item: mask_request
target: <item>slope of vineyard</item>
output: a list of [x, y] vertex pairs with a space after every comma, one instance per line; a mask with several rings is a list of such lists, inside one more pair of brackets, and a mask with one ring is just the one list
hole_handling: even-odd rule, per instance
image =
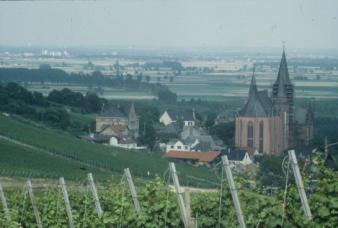
[[0, 176], [31, 176], [45, 178], [65, 176], [65, 178], [73, 180], [84, 179], [89, 171], [95, 174], [96, 179], [103, 180], [109, 178], [109, 172], [86, 166], [85, 166], [78, 162], [70, 160], [66, 160], [59, 157], [48, 154], [41, 151], [37, 150], [13, 143], [3, 139], [0, 139], [0, 149], [1, 153], [0, 160]]
[[[29, 122], [26, 122], [21, 119], [0, 115], [0, 134], [13, 139], [42, 149], [52, 154], [55, 154], [67, 160], [74, 160], [93, 167], [102, 168], [115, 174], [121, 174], [124, 168], [128, 167], [132, 170], [133, 174], [139, 177], [148, 177], [149, 170], [149, 177], [162, 176], [168, 167], [168, 162], [159, 155], [148, 153], [144, 153], [110, 147], [110, 146], [99, 145], [83, 141], [64, 131], [47, 128], [43, 127], [39, 127]], [[198, 168], [183, 164], [177, 164], [178, 171], [182, 172], [182, 177], [183, 184], [195, 184], [197, 179], [199, 184], [209, 184], [216, 179], [212, 171], [206, 168]], [[55, 166], [50, 169], [57, 171], [59, 167]], [[37, 155], [36, 160], [41, 159]], [[14, 159], [17, 155], [13, 154]], [[208, 181], [203, 182], [202, 179]], [[23, 156], [22, 153], [18, 156]]]

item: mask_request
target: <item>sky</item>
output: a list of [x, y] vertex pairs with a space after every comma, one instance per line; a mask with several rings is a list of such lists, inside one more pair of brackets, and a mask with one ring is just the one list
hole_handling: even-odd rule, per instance
[[283, 40], [289, 48], [309, 48], [338, 49], [338, 0], [191, 0], [125, 0], [95, 1], [48, 1], [28, 1], [0, 2], [0, 45], [27, 46], [60, 46], [64, 47], [79, 46], [91, 46], [156, 47], [257, 47], [269, 47], [274, 48], [281, 47]]

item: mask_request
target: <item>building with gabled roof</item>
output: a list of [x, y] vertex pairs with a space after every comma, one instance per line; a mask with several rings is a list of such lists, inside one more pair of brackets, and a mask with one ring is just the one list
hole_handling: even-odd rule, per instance
[[200, 152], [180, 151], [174, 150], [172, 150], [167, 152], [164, 156], [168, 159], [175, 160], [179, 160], [187, 162], [192, 164], [199, 165], [211, 165], [216, 163], [220, 160], [221, 152], [214, 151]]
[[178, 121], [182, 121], [184, 126], [195, 126], [195, 120], [196, 120], [194, 111], [183, 111], [179, 112], [175, 111], [167, 110], [161, 116], [159, 120], [160, 122], [167, 126], [168, 125], [173, 123], [177, 123]]
[[268, 90], [258, 91], [254, 71], [251, 80], [247, 101], [243, 108], [239, 111], [235, 119], [235, 144], [237, 148], [248, 151], [252, 155], [256, 150], [261, 154], [266, 153], [281, 154], [286, 150], [298, 146], [308, 145], [313, 136], [313, 113], [311, 109], [295, 108], [294, 103], [294, 87], [290, 80], [286, 58], [284, 49], [283, 51], [276, 81], [273, 85], [271, 97], [268, 96]]
[[96, 133], [103, 135], [113, 136], [120, 139], [125, 138], [129, 138], [134, 140], [138, 137], [139, 127], [139, 119], [136, 113], [135, 108], [133, 104], [129, 105], [122, 105], [118, 104], [116, 105], [108, 105], [108, 107], [103, 107], [100, 114], [96, 116]]

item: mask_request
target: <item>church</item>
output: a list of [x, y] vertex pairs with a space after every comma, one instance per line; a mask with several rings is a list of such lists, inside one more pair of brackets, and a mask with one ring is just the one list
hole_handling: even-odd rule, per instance
[[307, 146], [313, 137], [313, 112], [310, 106], [306, 109], [294, 106], [294, 86], [290, 79], [286, 59], [285, 50], [283, 50], [281, 61], [279, 67], [277, 78], [273, 85], [271, 94], [266, 90], [259, 91], [256, 84], [256, 80], [254, 72], [253, 73], [249, 89], [248, 98], [243, 108], [236, 114], [235, 121], [235, 145], [237, 149], [248, 151], [251, 155], [255, 153], [264, 154], [269, 154], [282, 155], [284, 151], [297, 147]]

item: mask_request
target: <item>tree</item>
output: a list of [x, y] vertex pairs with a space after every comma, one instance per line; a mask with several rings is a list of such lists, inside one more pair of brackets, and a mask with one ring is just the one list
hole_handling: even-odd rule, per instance
[[230, 146], [234, 145], [234, 141], [235, 123], [233, 122], [229, 122], [225, 123], [222, 123], [211, 127], [209, 131], [211, 135], [214, 135], [221, 139], [226, 145], [230, 145]]
[[279, 156], [273, 155], [263, 155], [259, 161], [259, 170], [257, 174], [257, 180], [264, 186], [268, 186], [281, 187], [284, 183], [284, 175], [282, 171], [282, 162], [283, 158]]

